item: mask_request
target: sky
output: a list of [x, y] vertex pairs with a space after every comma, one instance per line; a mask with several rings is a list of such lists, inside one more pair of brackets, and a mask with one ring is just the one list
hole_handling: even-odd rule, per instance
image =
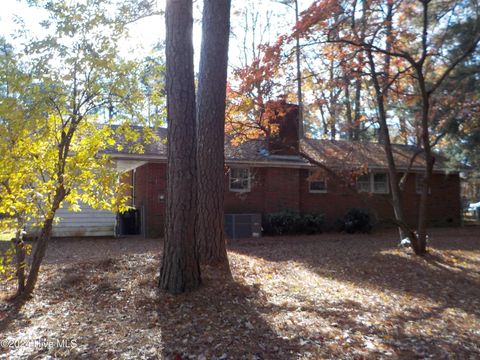
[[[230, 42], [230, 62], [233, 67], [242, 65], [244, 57], [242, 47], [245, 34], [243, 30], [245, 18], [240, 12], [242, 8], [249, 7], [254, 8], [260, 12], [259, 26], [266, 24], [266, 13], [270, 11], [270, 18], [271, 26], [267, 32], [261, 36], [257, 34], [254, 35], [256, 44], [275, 39], [280, 31], [285, 31], [294, 24], [294, 15], [289, 8], [278, 3], [274, 0], [244, 0], [240, 2], [232, 1], [232, 36]], [[129, 26], [130, 39], [121, 43], [120, 53], [126, 57], [139, 57], [147, 55], [154, 45], [165, 38], [165, 31], [164, 18], [160, 16], [152, 16], [140, 20]], [[46, 31], [39, 25], [39, 21], [47, 17], [47, 12], [41, 9], [29, 7], [24, 1], [12, 0], [2, 0], [2, 11], [0, 15], [0, 23], [1, 35], [17, 46], [19, 41], [14, 39], [12, 35], [19, 26], [15, 21], [15, 15], [21, 16], [27, 28], [34, 34], [42, 34]], [[201, 39], [201, 26], [200, 21], [194, 22], [193, 39], [195, 54], [195, 63], [198, 68]], [[201, 19], [201, 1], [194, 1], [194, 16], [197, 20]], [[164, 7], [165, 0], [156, 0], [160, 8]], [[284, 23], [279, 25], [279, 21], [287, 22], [287, 28]], [[253, 39], [249, 38], [247, 43], [252, 44]], [[304, 0], [299, 2], [302, 9], [302, 2], [309, 2]], [[287, 12], [286, 18], [281, 16]]]
[[[13, 38], [14, 31], [19, 28], [19, 24], [15, 20], [16, 16], [20, 16], [23, 20], [27, 28], [34, 34], [44, 34], [45, 30], [38, 24], [40, 20], [47, 18], [47, 13], [44, 9], [29, 7], [24, 1], [12, 0], [2, 0], [2, 12], [0, 15], [0, 27], [2, 30], [2, 35], [15, 44], [19, 42]], [[129, 26], [129, 31], [130, 39], [121, 43], [121, 54], [128, 57], [133, 53], [140, 55], [147, 54], [152, 47], [157, 43], [159, 39], [165, 39], [164, 19], [160, 16], [152, 16], [140, 20]], [[137, 49], [133, 52], [132, 47], [139, 48], [143, 48], [143, 51]]]

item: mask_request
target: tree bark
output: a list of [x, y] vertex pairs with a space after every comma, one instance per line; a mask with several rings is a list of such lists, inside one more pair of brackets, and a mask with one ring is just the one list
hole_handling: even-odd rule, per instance
[[168, 136], [167, 154], [168, 152], [167, 172], [166, 216], [164, 249], [161, 267], [159, 285], [162, 289], [175, 294], [195, 289], [201, 282], [200, 270], [195, 245], [196, 184], [195, 111], [195, 94], [192, 33], [193, 22], [192, 11], [192, 0], [168, 0], [166, 6], [166, 61]]
[[46, 252], [48, 242], [49, 238], [50, 240], [53, 223], [53, 217], [45, 220], [39, 237], [36, 245], [25, 288], [22, 294], [25, 298], [32, 294], [39, 276], [40, 267]]
[[347, 75], [345, 73], [344, 78], [345, 106], [346, 110], [347, 130], [346, 128], [347, 138], [350, 141], [354, 140], [354, 121], [352, 116], [352, 112], [350, 94], [350, 88], [349, 79]]
[[32, 262], [30, 266], [29, 272], [24, 292], [19, 294], [25, 298], [27, 298], [32, 294], [37, 282], [41, 265], [46, 252], [48, 241], [50, 240], [55, 214], [65, 197], [66, 193], [64, 186], [62, 185], [63, 179], [63, 175], [59, 174], [60, 184], [55, 192], [50, 211], [49, 210], [48, 215], [44, 221], [33, 255]]
[[423, 73], [422, 65], [419, 65], [416, 70], [422, 99], [422, 109], [421, 126], [422, 130], [421, 135], [421, 142], [425, 157], [425, 168], [422, 192], [420, 198], [418, 222], [418, 230], [417, 243], [412, 245], [414, 250], [417, 255], [423, 255], [427, 252], [426, 247], [426, 234], [428, 214], [428, 204], [430, 180], [433, 172], [434, 161], [431, 148], [429, 130], [430, 96], [426, 89], [425, 79]]
[[202, 30], [202, 39], [197, 100], [197, 144], [198, 198], [196, 226], [196, 237], [199, 259], [201, 264], [216, 266], [219, 265], [226, 273], [230, 274], [224, 234], [224, 134], [226, 87], [230, 22], [230, 0], [205, 0], [203, 9]]
[[[300, 34], [297, 32], [295, 36], [295, 52], [296, 60], [297, 82], [297, 99], [299, 108], [298, 115], [298, 135], [301, 140], [304, 136], [304, 111], [302, 87], [302, 77], [300, 55], [301, 48], [300, 45]], [[295, 10], [295, 20], [297, 24], [299, 20], [299, 7], [298, 0], [294, 0]]]
[[372, 52], [371, 50], [366, 50], [371, 71], [372, 83], [373, 81], [374, 86], [379, 117], [380, 133], [388, 165], [388, 171], [391, 196], [395, 219], [399, 227], [399, 234], [400, 240], [407, 235], [415, 247], [417, 240], [413, 232], [406, 223], [400, 194], [401, 193], [399, 185], [396, 167], [393, 155], [393, 150], [391, 144], [387, 121], [387, 115], [385, 107], [385, 95], [380, 86], [379, 80], [377, 76], [375, 63]]
[[426, 87], [426, 80], [424, 76], [424, 63], [428, 54], [427, 47], [427, 35], [429, 22], [428, 17], [428, 1], [422, 1], [423, 9], [422, 54], [420, 60], [414, 64], [416, 74], [422, 102], [421, 129], [421, 134], [420, 138], [425, 157], [425, 169], [423, 183], [423, 187], [420, 199], [418, 222], [418, 234], [416, 243], [412, 243], [414, 251], [418, 255], [423, 255], [427, 252], [426, 247], [426, 233], [428, 214], [428, 196], [430, 180], [433, 170], [433, 158], [431, 150], [429, 130], [430, 95]]
[[18, 295], [22, 294], [25, 290], [25, 256], [26, 258], [25, 245], [23, 239], [23, 229], [20, 225], [17, 231], [15, 239], [13, 239], [15, 249], [16, 257], [16, 266], [17, 286], [18, 284], [17, 293]]

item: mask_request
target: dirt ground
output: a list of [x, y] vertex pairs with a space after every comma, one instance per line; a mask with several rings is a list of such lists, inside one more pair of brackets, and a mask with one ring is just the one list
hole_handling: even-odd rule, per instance
[[[60, 239], [51, 241], [38, 288], [33, 299], [17, 312], [8, 301], [0, 301], [0, 359], [34, 358], [125, 359], [373, 359], [383, 358], [404, 359], [480, 359], [480, 226], [459, 229], [435, 229], [431, 231], [430, 252], [425, 258], [418, 258], [409, 250], [398, 248], [394, 230], [362, 235], [326, 234], [315, 236], [285, 237], [239, 240], [229, 243], [229, 257], [234, 280], [221, 279], [212, 271], [204, 272], [202, 288], [192, 293], [178, 296], [169, 295], [156, 290], [162, 244], [161, 240], [133, 238], [115, 239]], [[12, 286], [0, 285], [0, 295], [7, 296]]]

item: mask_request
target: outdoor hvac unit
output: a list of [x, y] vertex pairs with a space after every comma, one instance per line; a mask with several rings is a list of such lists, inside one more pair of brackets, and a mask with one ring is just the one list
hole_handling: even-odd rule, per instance
[[228, 238], [233, 239], [256, 237], [261, 237], [261, 214], [225, 214], [225, 231]]

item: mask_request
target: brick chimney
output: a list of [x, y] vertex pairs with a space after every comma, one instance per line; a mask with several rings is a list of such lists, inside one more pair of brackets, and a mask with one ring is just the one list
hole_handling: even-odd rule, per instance
[[266, 103], [266, 108], [265, 115], [269, 120], [271, 131], [267, 139], [268, 145], [268, 149], [271, 155], [298, 155], [299, 151], [298, 121], [299, 111], [298, 105], [294, 104], [289, 104], [283, 100], [277, 101], [270, 101]]

